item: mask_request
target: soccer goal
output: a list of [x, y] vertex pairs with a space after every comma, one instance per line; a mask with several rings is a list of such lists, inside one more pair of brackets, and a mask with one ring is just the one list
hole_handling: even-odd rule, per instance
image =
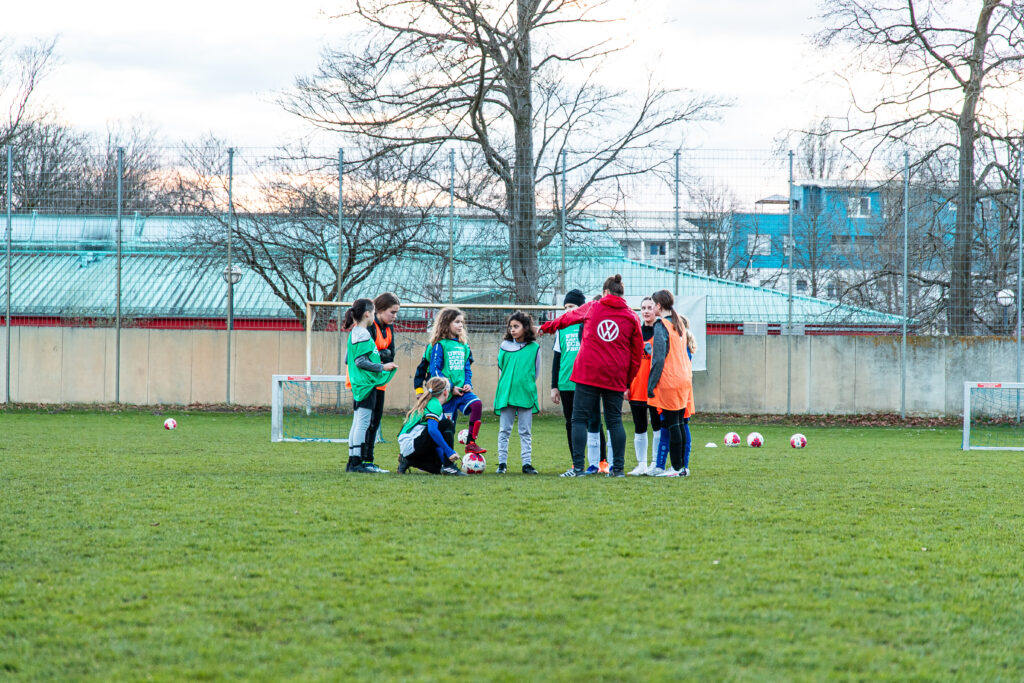
[[346, 375], [272, 375], [272, 442], [294, 441], [347, 443], [349, 430], [351, 426], [351, 395], [346, 386]]
[[1024, 450], [1024, 383], [996, 382], [964, 382], [963, 445], [963, 450]]

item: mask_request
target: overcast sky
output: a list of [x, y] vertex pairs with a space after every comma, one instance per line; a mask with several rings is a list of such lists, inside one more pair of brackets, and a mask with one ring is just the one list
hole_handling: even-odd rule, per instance
[[[299, 122], [273, 102], [275, 94], [288, 87], [296, 76], [314, 71], [322, 46], [340, 41], [347, 27], [326, 17], [340, 6], [321, 0], [255, 0], [243, 4], [193, 0], [164, 3], [52, 0], [6, 4], [1, 32], [18, 41], [58, 35], [59, 66], [37, 93], [69, 123], [101, 132], [109, 122], [140, 117], [170, 140], [193, 139], [210, 132], [238, 146], [270, 146], [303, 132]], [[817, 0], [790, 0], [780, 3], [745, 0], [644, 0], [634, 5], [629, 21], [614, 30], [634, 43], [627, 57], [608, 71], [608, 78], [628, 83], [641, 70], [653, 69], [665, 83], [732, 98], [737, 105], [719, 122], [695, 127], [688, 135], [687, 144], [719, 149], [766, 149], [783, 129], [799, 126], [837, 106], [837, 93], [822, 86], [819, 76], [829, 71], [806, 39], [816, 28]]]

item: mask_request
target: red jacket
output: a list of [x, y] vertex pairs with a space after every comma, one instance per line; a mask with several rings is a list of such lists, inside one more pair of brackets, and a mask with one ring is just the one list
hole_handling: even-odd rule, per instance
[[589, 302], [542, 325], [541, 330], [545, 333], [551, 333], [574, 324], [583, 323], [583, 327], [580, 350], [576, 358], [571, 378], [573, 382], [618, 391], [626, 391], [639, 369], [643, 352], [643, 341], [639, 319], [623, 298], [609, 294], [597, 301]]

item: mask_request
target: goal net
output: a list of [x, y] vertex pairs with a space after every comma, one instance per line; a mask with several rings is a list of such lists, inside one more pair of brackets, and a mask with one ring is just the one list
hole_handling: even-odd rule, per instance
[[272, 441], [347, 442], [351, 423], [352, 400], [344, 375], [272, 375]]
[[994, 382], [964, 382], [963, 450], [1024, 450], [1024, 383]]

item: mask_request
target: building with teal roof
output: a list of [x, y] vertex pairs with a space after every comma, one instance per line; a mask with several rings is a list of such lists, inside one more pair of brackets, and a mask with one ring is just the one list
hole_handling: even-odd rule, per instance
[[[108, 324], [117, 313], [117, 222], [113, 216], [56, 216], [32, 214], [12, 217], [11, 308], [13, 324]], [[205, 218], [131, 215], [122, 217], [121, 315], [128, 325], [223, 327], [229, 290], [223, 275], [227, 259], [222, 251], [197, 251], [183, 246], [188, 231]], [[791, 301], [786, 292], [662, 267], [626, 258], [622, 246], [594, 225], [583, 231], [570, 232], [565, 251], [565, 288], [581, 288], [589, 297], [598, 294], [606, 276], [621, 273], [628, 297], [641, 297], [661, 288], [673, 289], [678, 276], [678, 296], [706, 295], [708, 332], [737, 333], [748, 323], [765, 323], [770, 334], [788, 321]], [[437, 255], [398, 256], [375, 268], [366, 279], [341, 294], [346, 300], [392, 290], [407, 302], [447, 302], [450, 273], [446, 256], [448, 236], [454, 237], [455, 275], [451, 281], [455, 303], [511, 304], [502, 264], [507, 263], [507, 242], [499, 225], [485, 218], [463, 216], [450, 223], [446, 216], [435, 219], [436, 241], [444, 247]], [[300, 315], [274, 292], [287, 284], [298, 294], [292, 302], [299, 305], [332, 287], [334, 281], [295, 285], [293, 273], [258, 274], [258, 268], [239, 262], [242, 277], [234, 287], [234, 316], [238, 327], [300, 327]], [[804, 296], [793, 296], [791, 319], [808, 333], [862, 333], [894, 330], [902, 325], [902, 317]], [[560, 303], [562, 247], [557, 233], [539, 255], [541, 303]], [[6, 299], [0, 279], [0, 302]]]

